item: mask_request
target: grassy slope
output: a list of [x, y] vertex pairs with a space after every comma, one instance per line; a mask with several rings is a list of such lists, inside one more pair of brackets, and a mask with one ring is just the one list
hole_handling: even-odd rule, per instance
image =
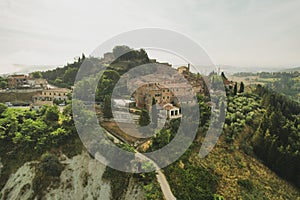
[[[224, 139], [221, 139], [211, 153], [204, 159], [194, 158], [206, 167], [212, 169], [219, 177], [219, 184], [217, 188], [217, 193], [223, 195], [227, 199], [300, 199], [300, 191], [286, 181], [283, 180], [268, 168], [259, 160], [252, 156], [245, 154], [238, 146], [238, 141], [233, 145], [229, 145], [225, 143]], [[253, 189], [249, 190], [238, 184], [238, 180], [248, 180], [253, 183]]]

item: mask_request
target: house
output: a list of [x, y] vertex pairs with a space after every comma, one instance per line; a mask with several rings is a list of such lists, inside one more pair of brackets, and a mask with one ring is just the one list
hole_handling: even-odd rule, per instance
[[30, 76], [29, 76], [21, 74], [19, 75], [12, 75], [7, 78], [8, 80], [8, 88], [13, 89], [43, 89], [47, 88], [48, 83], [46, 79], [40, 78], [33, 78]]
[[49, 88], [51, 89], [46, 89], [42, 91], [40, 97], [43, 98], [51, 100], [57, 99], [55, 100], [67, 100], [68, 98], [68, 96], [67, 96], [71, 91], [70, 89], [64, 88]]
[[105, 62], [110, 62], [114, 60], [115, 58], [113, 54], [114, 53], [109, 52], [107, 53], [105, 53], [103, 59]]
[[190, 71], [190, 64], [187, 65], [189, 66], [181, 66], [177, 68], [177, 71], [181, 74], [185, 73], [189, 73]]
[[19, 75], [14, 75], [8, 76], [7, 81], [8, 79], [8, 87], [11, 89], [22, 88], [25, 86], [23, 85], [28, 85], [28, 76], [21, 74]]
[[181, 109], [169, 103], [167, 105], [166, 103], [163, 107], [166, 112], [167, 119], [175, 119], [180, 118], [182, 117], [181, 110]]
[[41, 89], [46, 89], [48, 87], [48, 83], [46, 79], [40, 78], [35, 79], [31, 78], [33, 79], [28, 79], [28, 81], [27, 82], [29, 86], [30, 84], [30, 88]]
[[184, 83], [172, 83], [163, 85], [159, 83], [152, 83], [144, 85], [143, 86], [137, 89], [133, 95], [136, 101], [136, 106], [139, 108], [145, 108], [149, 109], [152, 104], [153, 97], [155, 99], [155, 103], [162, 105], [169, 103], [179, 106], [179, 100], [181, 101], [187, 97], [192, 96], [194, 96], [195, 93], [191, 85]]
[[[156, 74], [151, 74], [134, 79], [127, 83], [128, 91], [132, 91], [132, 96], [134, 100], [135, 98], [137, 108], [150, 110], [152, 106], [154, 100], [156, 104], [157, 104], [163, 108], [162, 113], [166, 115], [168, 119], [172, 119], [181, 117], [181, 104], [186, 104], [195, 103], [197, 94], [205, 94], [206, 87], [204, 79], [199, 74], [197, 75], [190, 72], [190, 65], [186, 66], [180, 66], [177, 70], [165, 68], [158, 68]], [[163, 74], [161, 76], [157, 76], [157, 74]]]
[[68, 100], [68, 95], [71, 91], [70, 89], [64, 88], [53, 88], [49, 89], [46, 89], [42, 90], [39, 94], [34, 96], [33, 98], [34, 104], [33, 102], [33, 106], [46, 105], [53, 105], [53, 103], [54, 101], [63, 102], [67, 100]]

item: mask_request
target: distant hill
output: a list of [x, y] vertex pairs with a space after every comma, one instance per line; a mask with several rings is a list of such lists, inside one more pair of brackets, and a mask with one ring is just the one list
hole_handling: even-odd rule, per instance
[[296, 67], [294, 68], [286, 69], [279, 71], [282, 72], [293, 72], [297, 71], [300, 72], [300, 67]]

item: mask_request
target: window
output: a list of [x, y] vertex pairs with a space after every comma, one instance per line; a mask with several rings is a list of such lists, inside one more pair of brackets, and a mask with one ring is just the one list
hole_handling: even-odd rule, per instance
[[174, 114], [174, 111], [171, 111], [171, 116], [175, 115]]

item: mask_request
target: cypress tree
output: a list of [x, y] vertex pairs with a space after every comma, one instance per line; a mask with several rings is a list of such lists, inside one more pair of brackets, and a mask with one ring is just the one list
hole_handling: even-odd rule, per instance
[[157, 114], [158, 116], [156, 105], [156, 101], [154, 97], [153, 96], [152, 103], [151, 112], [152, 116], [152, 120], [153, 128], [156, 128], [157, 126], [158, 121], [158, 117]]
[[150, 122], [150, 118], [149, 114], [147, 110], [143, 109], [139, 119], [139, 125], [142, 126], [147, 126]]
[[220, 113], [219, 118], [220, 122], [225, 120], [225, 114], [226, 116], [225, 111], [225, 106], [224, 101], [222, 101], [220, 107]]
[[237, 83], [235, 83], [234, 88], [233, 94], [236, 95], [237, 95]]
[[244, 83], [242, 81], [240, 84], [240, 88], [239, 93], [243, 93], [244, 91]]
[[106, 95], [104, 98], [104, 105], [103, 114], [104, 118], [111, 118], [113, 117], [111, 107], [111, 99], [109, 95]]

